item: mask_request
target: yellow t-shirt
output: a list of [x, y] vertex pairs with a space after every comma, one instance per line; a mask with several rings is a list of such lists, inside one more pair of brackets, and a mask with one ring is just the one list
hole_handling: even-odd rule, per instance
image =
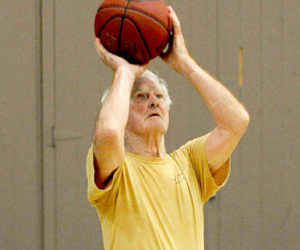
[[93, 145], [89, 151], [87, 157], [88, 198], [92, 205], [96, 208], [102, 227], [104, 246], [106, 250], [114, 249], [119, 250], [160, 250], [198, 250], [204, 249], [204, 228], [203, 205], [219, 188], [225, 184], [230, 172], [230, 158], [213, 178], [207, 163], [205, 151], [205, 144], [208, 134], [188, 142], [183, 146], [162, 158], [145, 157], [131, 153], [125, 153], [124, 161], [114, 174], [113, 178], [109, 184], [104, 190], [98, 189], [94, 181], [93, 152]]

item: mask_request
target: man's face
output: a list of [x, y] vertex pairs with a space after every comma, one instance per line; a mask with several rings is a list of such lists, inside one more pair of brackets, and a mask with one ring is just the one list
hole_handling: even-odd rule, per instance
[[129, 117], [126, 128], [126, 130], [129, 130], [137, 134], [146, 134], [152, 132], [161, 134], [165, 134], [168, 128], [169, 122], [169, 108], [166, 99], [166, 94], [161, 85], [154, 79], [144, 78], [140, 78], [135, 84], [132, 91], [130, 104]]

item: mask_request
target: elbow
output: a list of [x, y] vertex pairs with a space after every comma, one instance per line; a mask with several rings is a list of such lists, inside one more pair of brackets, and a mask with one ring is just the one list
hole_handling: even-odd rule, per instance
[[250, 119], [249, 113], [245, 110], [244, 109], [243, 115], [242, 113], [239, 119], [238, 125], [236, 126], [235, 133], [238, 134], [244, 134], [249, 125]]
[[245, 112], [243, 118], [243, 124], [245, 128], [245, 130], [248, 126], [250, 121], [250, 117], [249, 113], [245, 110]]
[[243, 112], [237, 114], [229, 120], [227, 120], [227, 122], [226, 126], [216, 126], [218, 127], [220, 131], [224, 132], [232, 137], [232, 136], [237, 137], [242, 137], [244, 133], [245, 133], [250, 121], [250, 117], [248, 112], [245, 110], [241, 111]]
[[245, 132], [248, 126], [250, 121], [250, 117], [248, 112], [245, 109], [244, 111], [235, 117], [235, 119], [230, 122], [229, 122], [228, 126], [226, 130], [232, 135], [239, 136], [239, 137], [243, 135]]

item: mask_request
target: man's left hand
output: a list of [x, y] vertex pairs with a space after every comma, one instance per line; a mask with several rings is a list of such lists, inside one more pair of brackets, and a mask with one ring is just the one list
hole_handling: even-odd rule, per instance
[[183, 69], [183, 63], [187, 60], [191, 58], [186, 46], [185, 43], [181, 28], [180, 22], [175, 12], [171, 6], [168, 6], [169, 12], [170, 12], [169, 16], [172, 21], [173, 25], [173, 39], [167, 52], [161, 54], [161, 59], [162, 57], [163, 61], [169, 65], [175, 70], [179, 72]]

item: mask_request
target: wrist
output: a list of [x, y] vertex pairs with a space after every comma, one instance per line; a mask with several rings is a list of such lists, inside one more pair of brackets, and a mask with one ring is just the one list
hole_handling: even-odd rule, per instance
[[135, 78], [135, 73], [128, 67], [123, 65], [121, 66], [120, 66], [116, 69], [114, 73], [116, 76], [121, 75], [128, 78], [129, 80], [133, 80], [134, 82]]
[[189, 78], [190, 75], [195, 71], [198, 66], [196, 62], [195, 62], [193, 58], [188, 55], [189, 56], [186, 56], [180, 60], [179, 59], [179, 63], [176, 65], [175, 70], [177, 71], [184, 76], [184, 77]]
[[120, 66], [122, 67], [118, 67], [114, 72], [114, 79], [112, 84], [115, 84], [120, 85], [123, 87], [125, 87], [131, 90], [134, 84], [135, 78], [135, 76], [133, 72], [127, 67], [126, 67]]

